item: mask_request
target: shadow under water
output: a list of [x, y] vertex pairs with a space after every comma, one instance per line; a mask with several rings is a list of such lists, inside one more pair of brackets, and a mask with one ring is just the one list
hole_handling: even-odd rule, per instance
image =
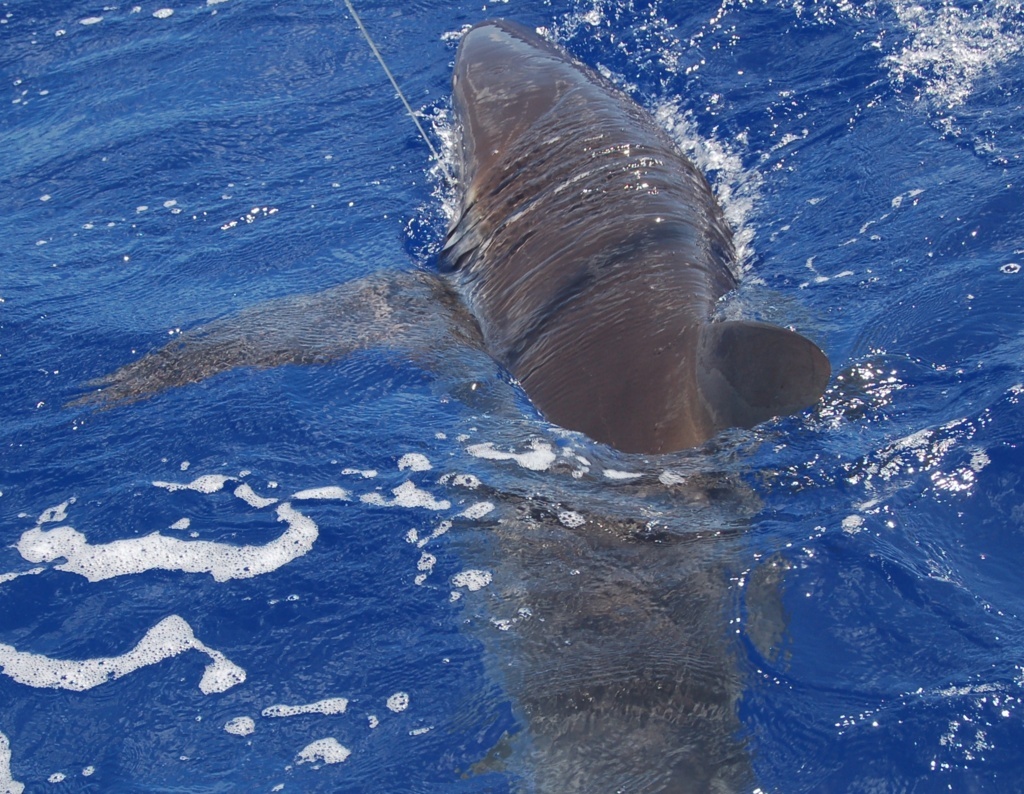
[[[487, 647], [493, 674], [506, 687], [526, 731], [506, 739], [473, 771], [484, 772], [499, 764], [521, 779], [523, 790], [545, 792], [742, 792], [753, 788], [752, 764], [737, 711], [744, 683], [737, 661], [738, 645], [728, 626], [736, 605], [735, 564], [744, 541], [742, 535], [759, 501], [743, 482], [724, 474], [695, 475], [667, 485], [665, 472], [612, 486], [599, 482], [606, 503], [587, 510], [569, 509], [550, 497], [498, 494], [491, 531], [459, 532], [460, 556], [494, 572], [484, 601], [474, 599], [468, 622]], [[625, 517], [642, 506], [658, 500], [674, 503], [672, 524]], [[577, 479], [571, 483], [577, 499], [589, 489]], [[614, 502], [619, 514], [601, 515]]]

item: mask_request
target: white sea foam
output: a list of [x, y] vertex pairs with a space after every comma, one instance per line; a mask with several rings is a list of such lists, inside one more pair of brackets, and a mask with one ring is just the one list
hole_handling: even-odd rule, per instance
[[376, 470], [370, 469], [363, 470], [352, 468], [345, 468], [340, 472], [344, 475], [357, 475], [365, 479], [368, 479], [376, 477], [378, 473]]
[[464, 510], [459, 515], [468, 519], [477, 520], [487, 515], [495, 509], [494, 503], [483, 501], [472, 504]]
[[278, 502], [277, 498], [262, 497], [255, 493], [251, 487], [247, 483], [242, 483], [234, 490], [233, 495], [255, 508], [261, 508], [269, 506]]
[[414, 577], [414, 583], [419, 586], [423, 584], [433, 569], [437, 561], [436, 557], [428, 552], [424, 551], [417, 563], [417, 570], [421, 572]]
[[136, 574], [155, 569], [211, 574], [217, 581], [249, 578], [273, 571], [309, 552], [318, 536], [318, 526], [309, 518], [295, 510], [286, 502], [277, 507], [278, 519], [288, 524], [288, 529], [280, 536], [264, 545], [239, 545], [199, 540], [186, 540], [154, 533], [142, 537], [122, 539], [103, 544], [91, 545], [84, 534], [69, 526], [61, 526], [48, 531], [36, 526], [22, 535], [16, 546], [22, 557], [31, 562], [50, 562], [62, 558], [67, 560], [54, 566], [59, 570], [78, 574], [94, 582], [122, 575]]
[[228, 481], [233, 481], [237, 478], [225, 475], [208, 474], [203, 475], [188, 483], [175, 483], [155, 480], [152, 484], [157, 487], [163, 488], [171, 492], [183, 490], [193, 490], [205, 494], [211, 494], [221, 490]]
[[255, 723], [253, 719], [247, 716], [239, 716], [228, 721], [224, 726], [224, 730], [230, 734], [234, 735], [243, 736], [251, 735], [255, 730]]
[[452, 577], [452, 583], [457, 587], [464, 588], [470, 591], [477, 591], [490, 584], [492, 580], [492, 574], [488, 571], [473, 569], [468, 569], [457, 574]]
[[262, 710], [262, 717], [287, 717], [308, 714], [322, 714], [326, 715], [341, 714], [347, 710], [348, 700], [343, 697], [337, 697], [321, 700], [310, 704], [298, 705], [272, 705]]
[[222, 692], [245, 680], [245, 671], [226, 658], [222, 653], [210, 648], [196, 638], [189, 624], [179, 616], [173, 615], [162, 620], [147, 632], [133, 649], [120, 656], [95, 658], [77, 661], [51, 658], [43, 655], [18, 650], [11, 646], [0, 643], [0, 668], [4, 674], [21, 684], [39, 688], [55, 688], [76, 691], [84, 691], [190, 650], [198, 650], [211, 658], [198, 687], [205, 694]]
[[13, 780], [10, 769], [11, 755], [11, 751], [9, 741], [6, 735], [0, 732], [0, 794], [21, 794], [24, 790], [24, 784]]
[[293, 494], [292, 499], [299, 500], [332, 500], [347, 501], [351, 500], [351, 495], [349, 491], [343, 488], [336, 486], [324, 486], [322, 487], [305, 489]]
[[420, 453], [406, 453], [399, 459], [398, 464], [399, 470], [423, 471], [430, 470], [432, 466], [428, 458], [424, 455]]
[[430, 535], [421, 539], [415, 529], [411, 529], [406, 536], [407, 542], [414, 543], [421, 548], [428, 544], [429, 542], [446, 533], [452, 527], [452, 523], [449, 519], [440, 522]]
[[13, 580], [21, 576], [30, 575], [36, 575], [46, 570], [45, 568], [37, 567], [21, 572], [13, 572], [0, 574], [0, 584], [2, 584]]
[[334, 737], [327, 737], [311, 743], [300, 751], [297, 758], [299, 763], [309, 763], [319, 761], [328, 764], [334, 764], [344, 762], [351, 754], [349, 750], [343, 746]]
[[529, 451], [520, 453], [508, 452], [497, 450], [492, 442], [488, 442], [468, 446], [466, 450], [469, 454], [482, 459], [502, 461], [510, 460], [514, 461], [520, 466], [529, 470], [538, 471], [546, 471], [557, 458], [553, 448], [547, 443], [535, 439], [531, 442]]
[[605, 478], [615, 480], [628, 480], [638, 478], [642, 476], [642, 473], [625, 471], [612, 469], [605, 469], [603, 473]]
[[77, 500], [73, 497], [58, 505], [44, 510], [37, 520], [37, 524], [65, 521], [67, 517], [67, 508]]
[[433, 510], [448, 510], [452, 504], [447, 500], [438, 500], [429, 492], [421, 489], [409, 480], [392, 490], [393, 499], [388, 499], [375, 492], [364, 494], [360, 497], [362, 502], [370, 505], [390, 507], [423, 508]]
[[667, 469], [662, 471], [658, 478], [660, 483], [669, 487], [674, 486], [686, 484], [688, 478], [684, 475]]
[[388, 709], [394, 713], [400, 713], [408, 708], [410, 701], [409, 695], [404, 692], [396, 692], [387, 699], [386, 705]]
[[561, 524], [571, 529], [577, 528], [586, 523], [586, 519], [578, 512], [569, 510], [563, 510], [558, 513], [558, 519]]

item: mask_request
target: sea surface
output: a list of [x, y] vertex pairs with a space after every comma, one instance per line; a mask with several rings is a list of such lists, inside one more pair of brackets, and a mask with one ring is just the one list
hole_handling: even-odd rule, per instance
[[[741, 0], [717, 2], [362, 0], [356, 7], [443, 158], [435, 163], [343, 4], [310, 0], [160, 0], [132, 3], [6, 0], [0, 17], [0, 792], [531, 792], [537, 756], [501, 752], [527, 733], [515, 675], [546, 675], [514, 651], [537, 573], [503, 561], [511, 527], [570, 532], [628, 524], [697, 539], [718, 606], [702, 611], [701, 633], [723, 643], [744, 746], [760, 792], [1022, 792], [1024, 777], [1024, 16], [1021, 2]], [[434, 269], [452, 206], [450, 76], [458, 38], [466, 26], [499, 15], [543, 30], [650, 110], [709, 177], [736, 233], [746, 278], [721, 311], [791, 326], [818, 342], [833, 362], [833, 383], [816, 409], [665, 458], [623, 455], [547, 424], [505, 374], [485, 364], [457, 383], [423, 367], [413, 351], [374, 348], [319, 366], [240, 369], [110, 410], [68, 405], [97, 379], [197, 326], [282, 297], [314, 292], [383, 270]], [[637, 776], [660, 760], [636, 755]], [[586, 561], [559, 577], [593, 575]]]

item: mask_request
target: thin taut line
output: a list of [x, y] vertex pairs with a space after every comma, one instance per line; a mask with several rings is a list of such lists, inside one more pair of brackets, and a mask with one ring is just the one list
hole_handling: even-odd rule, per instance
[[352, 4], [350, 0], [344, 0], [345, 5], [395, 90], [406, 110], [429, 149], [435, 161], [447, 180], [451, 184], [453, 180], [441, 157], [429, 138], [424, 129], [378, 49]]

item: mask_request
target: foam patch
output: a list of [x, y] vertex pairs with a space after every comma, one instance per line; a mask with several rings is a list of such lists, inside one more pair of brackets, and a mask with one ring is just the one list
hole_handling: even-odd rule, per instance
[[560, 523], [570, 529], [574, 529], [584, 525], [587, 522], [583, 515], [575, 511], [569, 510], [563, 510], [558, 513], [558, 519]]
[[453, 585], [472, 591], [477, 591], [490, 584], [492, 580], [492, 573], [482, 570], [470, 569], [461, 572], [452, 577], [452, 581]]
[[76, 499], [72, 498], [58, 505], [44, 510], [37, 520], [37, 524], [41, 525], [45, 523], [60, 522], [66, 520], [67, 514], [67, 509], [70, 505], [75, 503]]
[[351, 501], [351, 494], [346, 489], [336, 486], [325, 486], [323, 487], [306, 489], [296, 492], [291, 498], [295, 500], [330, 500]]
[[642, 474], [637, 472], [633, 472], [611, 469], [605, 469], [603, 475], [605, 478], [615, 480], [626, 480], [638, 478], [642, 476]]
[[370, 479], [376, 477], [378, 473], [376, 470], [370, 469], [363, 470], [352, 468], [344, 468], [341, 473], [344, 475], [357, 475], [365, 479]]
[[404, 692], [396, 692], [388, 698], [386, 704], [388, 709], [394, 713], [400, 713], [408, 708], [410, 700], [408, 694]]
[[438, 500], [430, 492], [419, 489], [412, 481], [407, 481], [391, 491], [395, 498], [389, 500], [375, 492], [362, 495], [361, 502], [377, 506], [416, 508], [423, 508], [433, 510], [449, 510], [452, 504], [447, 500]]
[[432, 466], [428, 458], [424, 455], [420, 453], [408, 453], [399, 458], [398, 465], [399, 470], [423, 471], [430, 470]]
[[4, 674], [19, 683], [38, 688], [48, 688], [84, 691], [190, 650], [199, 651], [209, 656], [211, 661], [206, 668], [199, 685], [200, 690], [205, 694], [222, 692], [245, 680], [246, 672], [226, 658], [222, 653], [210, 648], [196, 638], [189, 624], [179, 616], [173, 615], [162, 620], [147, 632], [135, 647], [123, 655], [112, 657], [102, 657], [77, 661], [57, 659], [18, 650], [11, 646], [0, 643], [0, 668]]
[[227, 482], [236, 480], [236, 478], [226, 475], [209, 474], [203, 475], [188, 483], [175, 483], [155, 480], [152, 484], [157, 487], [163, 488], [171, 492], [186, 490], [191, 490], [206, 494], [211, 494], [222, 490]]
[[233, 495], [255, 508], [263, 508], [277, 503], [279, 500], [275, 498], [263, 497], [256, 494], [248, 484], [242, 483], [234, 490]]
[[297, 757], [299, 763], [309, 763], [319, 761], [328, 764], [334, 764], [344, 762], [349, 756], [351, 752], [332, 737], [327, 737], [311, 743], [301, 750]]
[[45, 531], [38, 526], [24, 533], [16, 546], [23, 558], [31, 562], [50, 562], [62, 558], [67, 561], [54, 566], [58, 570], [78, 574], [93, 582], [156, 569], [197, 573], [210, 573], [216, 581], [250, 578], [273, 571], [309, 552], [318, 536], [318, 527], [312, 520], [292, 508], [288, 502], [277, 507], [278, 519], [288, 524], [288, 529], [276, 539], [264, 545], [237, 545], [201, 540], [185, 540], [155, 533], [138, 538], [121, 539], [104, 544], [90, 544], [84, 534], [67, 525]]
[[309, 704], [292, 706], [286, 705], [273, 705], [264, 709], [261, 715], [265, 717], [287, 717], [308, 714], [320, 714], [329, 715], [345, 713], [348, 705], [348, 699], [341, 697], [335, 697]]
[[0, 731], [0, 794], [21, 794], [24, 790], [24, 784], [13, 780], [10, 769], [11, 753], [9, 741], [5, 734]]
[[[408, 479], [389, 493], [376, 490], [361, 494], [332, 485], [300, 489], [287, 502], [263, 496], [242, 480], [251, 473], [243, 470], [238, 475], [206, 474], [186, 482], [153, 481], [153, 485], [171, 493], [190, 491], [207, 496], [229, 490], [233, 497], [258, 510], [273, 505], [278, 519], [288, 526], [279, 537], [263, 545], [236, 545], [181, 536], [193, 527], [193, 519], [182, 517], [165, 530], [99, 543], [67, 523], [74, 496], [40, 514], [33, 528], [23, 533], [14, 546], [26, 561], [49, 564], [26, 571], [0, 574], [0, 584], [21, 576], [53, 569], [79, 575], [93, 582], [154, 570], [210, 574], [217, 582], [254, 577], [275, 570], [310, 551], [319, 534], [317, 523], [291, 506], [298, 500], [358, 500], [370, 505], [452, 511], [451, 517], [472, 520], [484, 518], [496, 508], [492, 502], [478, 501], [456, 505]], [[15, 681], [32, 687], [84, 691], [194, 649], [210, 658], [198, 687], [204, 694], [222, 692], [245, 681], [246, 671], [196, 638], [188, 622], [173, 614], [149, 629], [138, 643], [123, 655], [77, 660], [57, 659], [0, 644], [0, 672]], [[333, 697], [306, 704], [273, 704], [260, 712], [263, 718], [345, 714], [350, 702], [344, 697]], [[298, 763], [338, 764], [346, 760], [352, 752], [330, 736], [308, 744], [297, 756]], [[549, 446], [535, 441], [528, 451], [519, 454], [494, 452], [493, 459], [514, 460], [525, 467], [543, 471], [556, 456]], [[0, 736], [0, 794], [22, 794], [24, 786], [10, 779], [10, 749], [6, 737]], [[474, 592], [491, 584], [490, 572], [468, 569], [451, 577], [452, 586]], [[451, 519], [439, 519], [435, 528], [423, 537], [413, 528], [404, 538], [420, 550], [452, 528]], [[224, 732], [245, 738], [256, 732], [258, 717], [237, 716], [223, 723]], [[398, 460], [398, 471], [424, 472], [433, 468], [428, 458], [420, 453], [407, 453]], [[477, 490], [482, 484], [474, 474], [443, 475], [437, 484]], [[437, 564], [437, 557], [422, 550], [416, 563], [416, 583], [421, 585]], [[410, 707], [407, 692], [396, 692], [386, 702], [387, 711], [397, 715]], [[347, 469], [342, 472], [366, 480], [378, 476], [375, 470]], [[370, 730], [380, 723], [376, 715], [367, 715]], [[431, 728], [415, 728], [409, 735], [426, 733]]]
[[[13, 580], [21, 576], [30, 575], [36, 575], [43, 572], [45, 568], [36, 567], [23, 572], [13, 572], [0, 574], [0, 585]], [[4, 793], [0, 790], [0, 794]]]
[[478, 520], [487, 515], [495, 509], [494, 503], [485, 501], [472, 504], [460, 513], [459, 516], [473, 520]]
[[224, 730], [231, 735], [243, 736], [251, 735], [255, 730], [255, 723], [253, 719], [247, 716], [241, 716], [229, 720], [224, 726]]
[[556, 459], [556, 454], [551, 446], [539, 440], [532, 440], [529, 451], [521, 453], [508, 452], [497, 450], [492, 442], [481, 443], [468, 446], [466, 450], [469, 454], [482, 459], [501, 461], [510, 460], [514, 461], [521, 467], [534, 471], [546, 471]]
[[420, 538], [418, 532], [414, 529], [410, 529], [406, 536], [406, 541], [414, 544], [421, 548], [428, 544], [432, 540], [436, 539], [452, 528], [452, 521], [445, 520], [440, 523], [428, 537]]

